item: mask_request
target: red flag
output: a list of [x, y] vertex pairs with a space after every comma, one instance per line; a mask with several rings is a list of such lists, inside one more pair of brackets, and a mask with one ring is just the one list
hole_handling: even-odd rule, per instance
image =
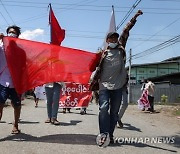
[[61, 81], [65, 81], [86, 84], [88, 83], [90, 76], [94, 70], [100, 58], [99, 54], [97, 54], [85, 51], [54, 45], [32, 41], [20, 39], [9, 37], [4, 37], [3, 40], [6, 57], [15, 88], [20, 94], [28, 90], [43, 84], [51, 82]]
[[65, 36], [65, 31], [63, 28], [62, 30], [57, 20], [51, 7], [51, 3], [50, 5], [49, 19], [49, 23], [51, 27], [50, 29], [51, 35], [51, 44], [58, 45], [60, 45], [63, 40], [64, 40]]

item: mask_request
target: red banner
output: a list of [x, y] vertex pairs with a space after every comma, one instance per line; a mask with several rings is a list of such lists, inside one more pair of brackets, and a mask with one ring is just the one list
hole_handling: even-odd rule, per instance
[[72, 82], [86, 84], [89, 82], [90, 77], [96, 66], [100, 58], [100, 55], [93, 53], [76, 49], [69, 48], [55, 45], [20, 39], [9, 37], [4, 37], [3, 40], [5, 52], [6, 57], [8, 65], [13, 81], [16, 91], [21, 94], [33, 88], [46, 83], [53, 82], [61, 81], [68, 82]]
[[60, 108], [64, 108], [81, 107], [88, 107], [88, 105], [92, 97], [92, 92], [88, 90], [89, 88], [89, 84], [82, 84], [70, 83], [66, 83], [66, 87], [64, 88], [62, 88], [60, 96], [59, 106]]

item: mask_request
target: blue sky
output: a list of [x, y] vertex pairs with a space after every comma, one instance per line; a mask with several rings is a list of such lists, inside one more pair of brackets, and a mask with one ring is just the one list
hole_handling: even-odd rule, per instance
[[[116, 22], [116, 26], [121, 22], [127, 13], [132, 7], [137, 0], [63, 0], [59, 1], [55, 0], [4, 0], [0, 0], [0, 32], [5, 33], [6, 27], [9, 25], [15, 24], [21, 27], [22, 31], [22, 38], [49, 43], [50, 39], [49, 31], [48, 18], [49, 13], [48, 4], [51, 2], [54, 13], [60, 24], [66, 31], [66, 35], [65, 39], [62, 43], [62, 46], [68, 46], [66, 47], [76, 48], [92, 52], [96, 52], [98, 48], [102, 45], [105, 36], [109, 26], [112, 8], [111, 6], [114, 5]], [[137, 55], [132, 57], [132, 63], [135, 64], [158, 62], [176, 56], [180, 56], [180, 48], [179, 39], [175, 41], [178, 42], [159, 51], [147, 50], [156, 46], [177, 36], [180, 35], [180, 0], [141, 0], [140, 2], [123, 25], [119, 28], [117, 32], [120, 33], [124, 26], [139, 8], [145, 13], [139, 17], [137, 22], [131, 31], [129, 39], [126, 48], [127, 54], [129, 54], [129, 50], [132, 49], [132, 55]], [[144, 54], [138, 54], [142, 52]]]

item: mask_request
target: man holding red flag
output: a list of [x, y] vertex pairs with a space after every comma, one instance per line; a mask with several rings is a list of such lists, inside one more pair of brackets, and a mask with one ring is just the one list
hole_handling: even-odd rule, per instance
[[[49, 83], [45, 85], [45, 89], [47, 101], [47, 113], [48, 119], [44, 122], [46, 123], [50, 123], [55, 125], [59, 125], [60, 123], [57, 119], [59, 105], [60, 93], [62, 86], [63, 88], [64, 83], [60, 82], [52, 82], [54, 83]], [[64, 40], [65, 36], [65, 30], [61, 29], [61, 28], [56, 18], [52, 9], [51, 4], [49, 4], [50, 8], [49, 17], [50, 30], [51, 38], [51, 44], [58, 45], [60, 45], [63, 40]]]
[[[0, 63], [0, 121], [2, 117], [3, 109], [4, 105], [7, 99], [10, 98], [11, 100], [12, 105], [14, 109], [14, 119], [13, 128], [11, 133], [14, 134], [19, 134], [20, 132], [19, 128], [18, 127], [18, 123], [20, 115], [21, 109], [21, 96], [17, 94], [17, 93], [14, 87], [12, 79], [7, 63], [3, 47], [3, 44], [1, 44], [0, 49], [0, 58], [1, 56]], [[14, 37], [18, 38], [21, 32], [20, 31], [20, 27], [16, 26], [9, 26], [6, 31], [8, 36], [10, 37]], [[1, 41], [2, 40], [4, 35], [1, 32], [0, 37]]]

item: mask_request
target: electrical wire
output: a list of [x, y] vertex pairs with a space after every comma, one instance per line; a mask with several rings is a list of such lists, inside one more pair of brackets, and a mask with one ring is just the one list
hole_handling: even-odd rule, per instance
[[130, 15], [132, 12], [141, 1], [142, 0], [137, 0], [130, 9], [127, 13], [123, 19], [118, 25], [116, 28], [117, 31], [127, 19]]
[[0, 0], [1, 3], [4, 9], [13, 23], [15, 24], [14, 20], [12, 18], [6, 8], [2, 2], [2, 0]]
[[179, 20], [180, 20], [180, 17], [178, 18], [163, 28], [154, 34], [150, 37], [145, 40], [145, 41], [140, 43], [134, 47], [132, 48], [134, 49], [139, 46], [143, 44], [147, 41], [148, 41], [154, 37], [154, 36], [158, 36], [156, 35], [158, 34], [169, 27], [175, 23]]
[[1, 15], [5, 21], [8, 26], [9, 24], [8, 22], [2, 13], [0, 12]]
[[[180, 35], [176, 36], [169, 40], [162, 43], [151, 48], [136, 54], [132, 55], [132, 57], [131, 57], [133, 60], [136, 59], [149, 55], [161, 50], [168, 47], [180, 42]], [[127, 60], [129, 59], [128, 57]]]

